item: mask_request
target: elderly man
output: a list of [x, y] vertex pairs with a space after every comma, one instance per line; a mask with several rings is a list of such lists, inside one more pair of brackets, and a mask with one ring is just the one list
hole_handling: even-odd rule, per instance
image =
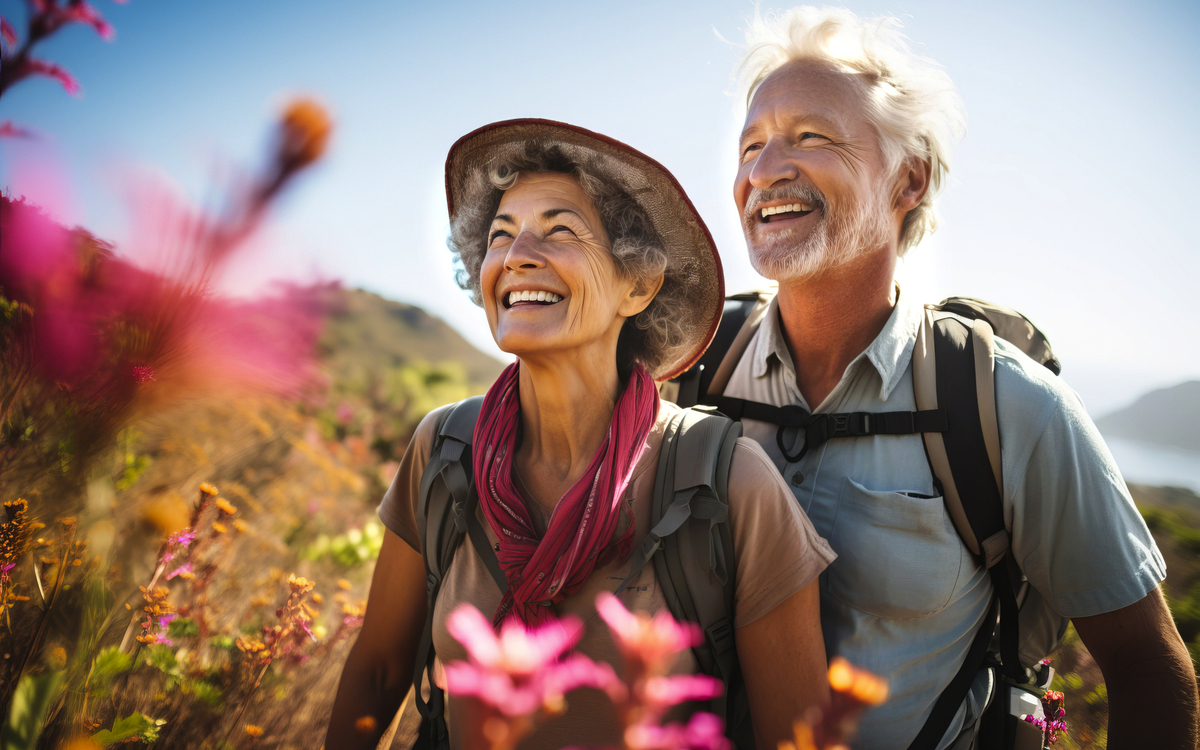
[[[947, 148], [962, 126], [961, 104], [943, 70], [909, 51], [893, 19], [860, 20], [846, 10], [801, 8], [767, 21], [756, 19], [743, 69], [750, 88], [734, 189], [753, 266], [780, 288], [724, 389], [725, 396], [776, 406], [795, 405], [816, 413], [916, 411], [911, 362], [924, 308], [893, 281], [898, 258], [934, 226], [933, 199], [947, 172]], [[1013, 561], [1053, 610], [1070, 619], [1104, 673], [1110, 702], [1109, 748], [1193, 748], [1197, 737], [1197, 691], [1192, 663], [1159, 590], [1166, 566], [1079, 398], [1056, 377], [1005, 341], [996, 341], [994, 377], [1003, 467], [1003, 502]], [[777, 424], [745, 418], [745, 431], [768, 451], [819, 532], [840, 555], [822, 577], [821, 606], [827, 651], [887, 677], [893, 689], [890, 701], [866, 714], [855, 747], [861, 750], [912, 748], [940, 696], [961, 667], [993, 601], [992, 580], [955, 531], [931, 474], [920, 433], [831, 440], [800, 455], [798, 429], [777, 435]], [[927, 747], [971, 747], [988, 688], [984, 671], [964, 698], [955, 697], [947, 727]]]

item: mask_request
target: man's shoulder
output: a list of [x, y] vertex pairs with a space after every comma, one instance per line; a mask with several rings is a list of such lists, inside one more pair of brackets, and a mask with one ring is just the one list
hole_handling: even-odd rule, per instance
[[1086, 416], [1084, 405], [1078, 396], [1063, 379], [1032, 359], [1012, 343], [998, 338], [995, 341], [995, 364], [994, 371], [998, 416], [1003, 422], [1006, 415], [1010, 418], [1019, 417], [1034, 419], [1041, 417], [1043, 422], [1056, 410]]

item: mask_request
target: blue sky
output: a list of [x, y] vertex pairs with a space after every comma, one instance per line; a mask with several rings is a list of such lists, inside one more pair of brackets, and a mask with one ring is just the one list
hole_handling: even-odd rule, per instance
[[[231, 288], [252, 286], [271, 275], [302, 278], [319, 272], [428, 309], [446, 319], [482, 348], [491, 346], [483, 316], [452, 283], [442, 176], [445, 152], [457, 137], [489, 121], [529, 115], [564, 120], [610, 135], [652, 155], [675, 173], [711, 227], [723, 254], [730, 290], [762, 284], [748, 264], [730, 193], [741, 113], [730, 80], [751, 3], [683, 1], [440, 3], [131, 0], [127, 5], [93, 0], [117, 28], [117, 41], [107, 45], [86, 28], [69, 28], [40, 48], [40, 54], [73, 70], [86, 92], [74, 100], [48, 79], [22, 83], [0, 99], [0, 120], [10, 119], [48, 135], [42, 142], [0, 141], [0, 187], [38, 199], [40, 188], [20, 166], [60, 162], [74, 191], [63, 217], [123, 244], [128, 232], [121, 187], [132, 165], [154, 167], [198, 201], [229, 164], [253, 164], [265, 145], [273, 117], [289, 94], [315, 94], [331, 107], [338, 125], [329, 158], [285, 199], [276, 214], [268, 264], [231, 281]], [[915, 45], [947, 67], [968, 106], [969, 132], [955, 152], [952, 180], [940, 204], [943, 229], [912, 252], [901, 273], [907, 288], [930, 299], [957, 293], [1001, 302], [1022, 310], [1049, 334], [1069, 380], [1096, 414], [1126, 403], [1148, 388], [1200, 377], [1200, 350], [1189, 336], [1200, 256], [1189, 220], [1200, 200], [1199, 165], [1200, 4], [923, 2], [847, 2], [856, 13], [897, 15]], [[23, 2], [0, 0], [0, 13], [21, 25]]]

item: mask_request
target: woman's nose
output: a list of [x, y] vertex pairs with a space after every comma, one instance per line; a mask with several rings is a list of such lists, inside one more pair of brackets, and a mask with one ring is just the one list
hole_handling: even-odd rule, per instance
[[520, 233], [509, 248], [505, 258], [505, 268], [512, 273], [520, 269], [529, 270], [545, 267], [545, 260], [540, 250], [540, 242], [530, 231]]

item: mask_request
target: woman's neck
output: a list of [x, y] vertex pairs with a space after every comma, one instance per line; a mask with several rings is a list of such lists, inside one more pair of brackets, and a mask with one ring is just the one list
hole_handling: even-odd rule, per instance
[[520, 415], [522, 434], [515, 458], [516, 464], [526, 488], [540, 505], [551, 511], [558, 500], [586, 470], [606, 436], [622, 385], [616, 368], [615, 359], [611, 355], [604, 359], [587, 358], [582, 363], [571, 357], [536, 358], [522, 359], [519, 374]]

